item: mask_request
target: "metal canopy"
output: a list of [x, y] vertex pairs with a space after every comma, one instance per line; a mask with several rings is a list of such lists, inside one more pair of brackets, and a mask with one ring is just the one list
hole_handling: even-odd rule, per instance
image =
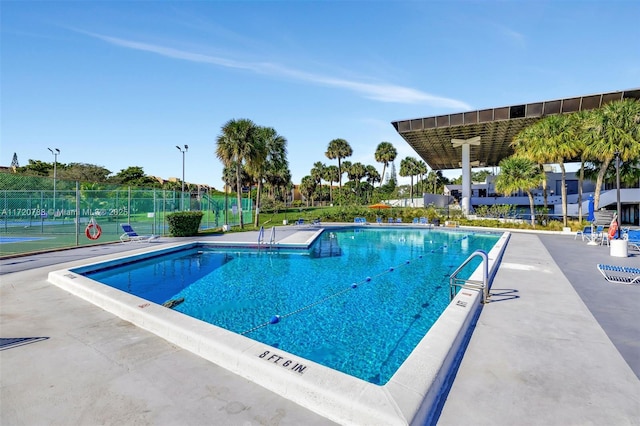
[[497, 166], [500, 160], [513, 154], [510, 144], [512, 140], [521, 130], [548, 115], [573, 113], [579, 111], [599, 108], [607, 103], [627, 98], [640, 99], [640, 88], [629, 90], [517, 105], [422, 118], [391, 122], [396, 130], [432, 169], [437, 170], [461, 168], [462, 148], [452, 146], [452, 139], [468, 139], [478, 136], [482, 137], [480, 146], [470, 146], [470, 155], [471, 165], [475, 167], [482, 166], [490, 167]]

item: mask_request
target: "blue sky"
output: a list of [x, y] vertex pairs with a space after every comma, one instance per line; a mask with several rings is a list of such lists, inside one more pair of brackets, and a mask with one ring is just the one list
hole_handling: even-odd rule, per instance
[[[272, 127], [288, 140], [288, 157], [295, 184], [308, 173], [315, 161], [335, 164], [324, 156], [329, 140], [346, 138], [355, 153], [347, 160], [383, 167], [373, 159], [376, 145], [383, 140], [395, 144], [400, 158], [416, 154], [394, 129], [391, 121], [640, 87], [640, 1], [623, 1], [351, 1], [100, 1], [63, 2], [3, 1], [1, 5], [0, 165], [9, 166], [15, 151], [22, 166], [32, 159], [53, 162], [49, 147], [61, 149], [58, 161], [98, 164], [116, 173], [129, 166], [141, 166], [149, 176], [182, 177], [182, 155], [174, 146], [187, 144], [185, 181], [222, 187], [220, 163], [215, 156], [215, 142], [225, 121], [246, 117], [259, 125]], [[459, 170], [446, 175], [459, 176]]]

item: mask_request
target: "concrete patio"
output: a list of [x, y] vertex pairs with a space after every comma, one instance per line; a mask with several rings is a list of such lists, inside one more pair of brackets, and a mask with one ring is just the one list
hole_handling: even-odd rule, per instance
[[[596, 263], [640, 267], [639, 251], [626, 258], [611, 257], [607, 246], [589, 246], [570, 235], [514, 233], [492, 287], [491, 302], [485, 305], [437, 422], [443, 425], [603, 425], [640, 425], [640, 286], [611, 285], [597, 272]], [[333, 424], [323, 417], [144, 331], [47, 282], [48, 272], [127, 252], [134, 253], [147, 246], [139, 244], [113, 244], [0, 260], [0, 338], [39, 338], [0, 348], [0, 424], [15, 425], [47, 424], [260, 425]], [[278, 240], [307, 239], [309, 230], [290, 226], [278, 231]], [[206, 239], [256, 241], [255, 233], [233, 234]], [[153, 245], [162, 246], [176, 239], [162, 239]]]

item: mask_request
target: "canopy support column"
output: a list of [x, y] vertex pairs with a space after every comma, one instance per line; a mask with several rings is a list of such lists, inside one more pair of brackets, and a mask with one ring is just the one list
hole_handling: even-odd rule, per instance
[[481, 138], [480, 135], [469, 139], [452, 139], [451, 142], [454, 148], [461, 147], [462, 149], [462, 195], [461, 206], [464, 216], [468, 216], [470, 211], [471, 187], [471, 172], [470, 149], [471, 145], [479, 146]]

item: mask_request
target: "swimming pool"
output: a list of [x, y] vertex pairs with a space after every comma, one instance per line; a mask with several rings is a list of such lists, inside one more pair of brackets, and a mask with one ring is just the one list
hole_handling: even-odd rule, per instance
[[[110, 263], [79, 268], [50, 275], [51, 281], [68, 289], [127, 319], [316, 411], [342, 422], [349, 418], [397, 421], [399, 409], [409, 419], [424, 417], [440, 391], [445, 375], [457, 354], [459, 345], [477, 309], [476, 292], [463, 292], [450, 315], [439, 316], [442, 310], [451, 310], [446, 275], [458, 266], [474, 248], [471, 240], [491, 240], [491, 236], [469, 232], [445, 232], [406, 229], [385, 231], [371, 228], [325, 232], [309, 250], [250, 253], [242, 250], [210, 249], [201, 245], [182, 246], [152, 254], [167, 254], [177, 271], [185, 266], [174, 259], [182, 257], [193, 264], [209, 263], [214, 268], [197, 274], [192, 284], [180, 283], [181, 288], [161, 291], [155, 303], [184, 298], [175, 308], [189, 314], [217, 316], [229, 321], [220, 325], [232, 331], [207, 328], [175, 312], [136, 298], [130, 299], [112, 289], [100, 288], [78, 273], [107, 274], [128, 259], [118, 259]], [[384, 347], [374, 347], [371, 343], [382, 330], [399, 328], [399, 336], [380, 339]], [[490, 263], [496, 263], [508, 238], [503, 235], [490, 252]], [[260, 272], [257, 281], [247, 280], [250, 263]], [[277, 297], [270, 299], [261, 292], [266, 287], [275, 288]], [[96, 295], [99, 290], [120, 302], [115, 305]], [[230, 300], [220, 300], [217, 286], [232, 296]], [[315, 279], [317, 271], [330, 271], [323, 280]], [[335, 369], [370, 382], [347, 378]], [[434, 288], [421, 287], [424, 282], [439, 282]], [[452, 341], [444, 347], [438, 343], [444, 336]], [[243, 296], [240, 289], [255, 295], [253, 300]], [[142, 313], [160, 313], [161, 318], [150, 318]], [[298, 354], [287, 339], [303, 348]], [[324, 281], [327, 285], [314, 288], [314, 281]], [[281, 316], [277, 324], [269, 324], [276, 315]], [[346, 341], [348, 336], [357, 336], [355, 343]], [[198, 295], [204, 293], [211, 295], [201, 300]], [[287, 276], [293, 269], [299, 275]], [[264, 282], [265, 277], [280, 278]], [[190, 307], [191, 298], [199, 302]], [[284, 371], [295, 373], [290, 378]], [[330, 366], [322, 369], [317, 363]]]

